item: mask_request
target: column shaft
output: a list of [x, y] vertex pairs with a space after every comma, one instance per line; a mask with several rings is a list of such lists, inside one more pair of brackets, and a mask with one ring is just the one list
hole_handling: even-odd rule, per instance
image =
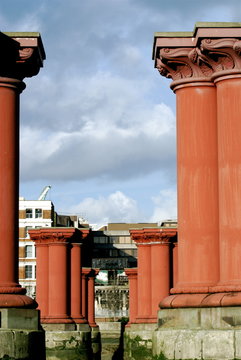
[[128, 277], [129, 283], [129, 320], [128, 325], [132, 325], [131, 324], [136, 322], [136, 318], [138, 309], [138, 293], [137, 274], [137, 269], [133, 268], [134, 269], [125, 269], [125, 272]]
[[151, 245], [151, 278], [150, 276], [151, 285], [152, 311], [151, 309], [152, 318], [156, 321], [157, 316], [157, 312], [159, 309], [159, 305], [160, 301], [164, 299], [165, 297], [169, 295], [170, 289], [170, 257], [169, 242], [162, 243], [158, 242]]
[[[95, 321], [95, 284], [94, 284], [96, 272], [93, 270], [91, 270], [91, 272], [88, 276], [88, 321], [90, 326], [92, 327], [96, 327], [98, 326]], [[93, 272], [94, 271], [94, 274]]]
[[240, 264], [241, 242], [241, 223], [240, 219], [241, 211], [241, 181], [240, 150], [241, 128], [240, 113], [241, 115], [241, 75], [236, 75], [231, 77], [217, 78], [216, 82], [217, 90], [218, 130], [219, 180], [219, 201], [220, 207], [219, 214], [220, 236], [220, 264], [221, 268], [220, 275], [220, 285], [239, 285], [239, 292], [241, 289], [241, 269]]
[[177, 96], [177, 152], [178, 174], [178, 282], [175, 292], [207, 292], [209, 286], [215, 285], [219, 278], [218, 212], [217, 141], [216, 96], [216, 90], [212, 83], [189, 84], [177, 87], [175, 91]]
[[174, 244], [173, 242], [172, 255], [172, 277], [173, 275], [172, 282], [174, 288], [178, 282], [178, 244], [176, 241]]
[[71, 316], [76, 323], [86, 323], [86, 319], [83, 319], [82, 310], [82, 281], [81, 276], [82, 272], [81, 265], [81, 244], [77, 243], [72, 243], [71, 252]]
[[26, 291], [18, 284], [18, 201], [19, 195], [18, 191], [19, 183], [19, 94], [25, 86], [22, 81], [14, 79], [0, 77], [0, 170], [1, 174], [0, 185], [0, 275], [0, 307], [37, 307], [36, 301], [24, 295]]
[[86, 269], [82, 269], [82, 314], [85, 319], [88, 319], [88, 310], [87, 293], [88, 295], [87, 286], [87, 282]]
[[151, 296], [152, 292], [151, 287], [151, 248], [150, 244], [138, 244], [138, 302], [138, 309], [137, 322], [148, 322], [151, 315], [152, 309], [151, 311], [152, 305]]
[[14, 287], [18, 286], [18, 278], [17, 274], [18, 268], [18, 212], [19, 158], [19, 91], [17, 87], [18, 82], [10, 79], [3, 81], [0, 77], [0, 138], [0, 170], [2, 175], [0, 181], [0, 219], [1, 223], [0, 230], [0, 287]]
[[49, 262], [49, 318], [48, 322], [55, 323], [69, 323], [73, 321], [69, 318], [68, 303], [68, 296], [69, 292], [68, 285], [67, 257], [67, 243], [61, 242], [57, 243], [49, 243], [49, 259], [52, 259]]
[[46, 244], [36, 243], [36, 280], [37, 278], [36, 285], [36, 298], [38, 305], [38, 307], [41, 311], [41, 319], [43, 319], [48, 316], [48, 308], [49, 286], [49, 251], [48, 244]]

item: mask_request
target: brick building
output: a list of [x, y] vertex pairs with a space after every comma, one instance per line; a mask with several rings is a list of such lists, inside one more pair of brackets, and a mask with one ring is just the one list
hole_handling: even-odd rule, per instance
[[36, 252], [34, 243], [30, 240], [28, 232], [29, 229], [45, 227], [50, 227], [55, 226], [56, 220], [56, 215], [54, 210], [54, 206], [52, 202], [48, 200], [25, 200], [22, 196], [19, 200], [19, 281], [22, 286], [27, 289], [27, 295], [35, 298], [36, 278]]

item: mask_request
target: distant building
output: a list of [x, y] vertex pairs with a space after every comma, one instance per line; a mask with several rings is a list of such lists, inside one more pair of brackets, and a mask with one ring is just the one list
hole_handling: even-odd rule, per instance
[[[27, 291], [28, 296], [35, 298], [36, 288], [36, 251], [34, 242], [31, 241], [28, 233], [29, 229], [34, 229], [45, 227], [74, 227], [78, 228], [89, 227], [89, 225], [81, 218], [76, 215], [58, 215], [55, 211], [53, 203], [49, 200], [45, 200], [46, 194], [50, 187], [50, 186], [44, 188], [38, 200], [27, 200], [21, 196], [19, 199], [19, 282]], [[89, 258], [91, 244], [86, 244], [83, 250], [87, 252], [83, 265], [88, 266], [90, 265], [90, 256]]]
[[137, 267], [137, 249], [136, 245], [131, 239], [129, 230], [135, 228], [154, 228], [158, 227], [158, 223], [110, 223], [97, 231], [93, 231], [92, 267], [100, 269], [99, 273], [96, 278], [95, 295], [95, 313], [97, 318], [116, 318], [128, 316], [129, 300], [129, 293], [128, 280], [123, 268]]
[[22, 286], [27, 289], [27, 295], [35, 298], [36, 284], [36, 252], [34, 243], [30, 239], [28, 233], [29, 229], [45, 227], [50, 227], [55, 226], [56, 218], [54, 207], [53, 203], [48, 200], [25, 200], [22, 196], [19, 200], [19, 281]]
[[[96, 231], [90, 231], [90, 235], [87, 242], [83, 245], [82, 250], [83, 255], [82, 264], [84, 266], [100, 269], [96, 282], [95, 293], [96, 297], [95, 309], [97, 318], [116, 318], [128, 316], [129, 300], [129, 295], [128, 280], [123, 268], [128, 268], [137, 267], [137, 248], [130, 236], [129, 229], [165, 227], [177, 227], [177, 222], [173, 220], [168, 220], [158, 223], [110, 223]], [[36, 288], [36, 252], [34, 242], [30, 240], [28, 233], [29, 229], [45, 227], [64, 227], [89, 228], [89, 224], [83, 219], [75, 215], [60, 215], [55, 212], [53, 203], [49, 200], [45, 200], [45, 196], [40, 196], [41, 200], [26, 200], [23, 198], [19, 198], [19, 282], [27, 291], [27, 295], [35, 298]]]

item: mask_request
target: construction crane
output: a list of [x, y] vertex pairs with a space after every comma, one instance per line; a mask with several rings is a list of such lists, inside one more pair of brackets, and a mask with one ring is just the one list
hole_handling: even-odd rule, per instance
[[45, 186], [40, 195], [38, 199], [39, 200], [45, 200], [46, 198], [46, 196], [48, 192], [51, 188], [51, 186]]

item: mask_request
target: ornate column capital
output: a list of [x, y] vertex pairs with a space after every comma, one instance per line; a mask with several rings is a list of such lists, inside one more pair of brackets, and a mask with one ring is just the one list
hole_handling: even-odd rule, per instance
[[211, 81], [217, 77], [224, 75], [241, 73], [241, 28], [240, 23], [197, 23], [192, 33], [175, 32], [171, 33], [156, 33], [154, 43], [153, 58], [155, 61], [155, 66], [161, 75], [170, 78], [174, 81], [171, 86], [173, 88], [177, 85], [184, 83], [206, 82]]
[[221, 76], [224, 72], [237, 73], [241, 73], [241, 40], [237, 38], [226, 38], [214, 39], [208, 38], [202, 40], [200, 46], [201, 53], [199, 58], [204, 57], [209, 64], [212, 68], [214, 73], [214, 77]]
[[0, 77], [14, 78], [15, 79], [22, 80], [26, 77], [31, 77], [37, 74], [42, 66], [43, 66], [43, 62], [46, 58], [40, 34], [27, 32], [5, 33], [0, 32], [0, 46], [2, 55], [0, 62]]
[[170, 239], [176, 236], [177, 234], [177, 229], [173, 229], [167, 228], [168, 229], [160, 228], [146, 228], [142, 229], [130, 230], [131, 238], [136, 242], [137, 246], [140, 245], [148, 245], [157, 243], [168, 244], [170, 243]]
[[32, 240], [37, 244], [35, 245], [44, 244], [51, 244], [55, 243], [57, 244], [72, 243], [79, 244], [77, 243], [82, 243], [82, 233], [79, 229], [73, 228], [40, 228], [42, 229], [29, 230], [29, 234], [31, 239]]
[[156, 67], [161, 75], [171, 79], [175, 81], [184, 79], [188, 80], [199, 79], [197, 80], [204, 79], [209, 80], [213, 72], [213, 70], [206, 60], [206, 62], [202, 61], [196, 61], [199, 50], [198, 48], [186, 48], [179, 47], [175, 48], [161, 48], [159, 51], [159, 57], [156, 58]]

